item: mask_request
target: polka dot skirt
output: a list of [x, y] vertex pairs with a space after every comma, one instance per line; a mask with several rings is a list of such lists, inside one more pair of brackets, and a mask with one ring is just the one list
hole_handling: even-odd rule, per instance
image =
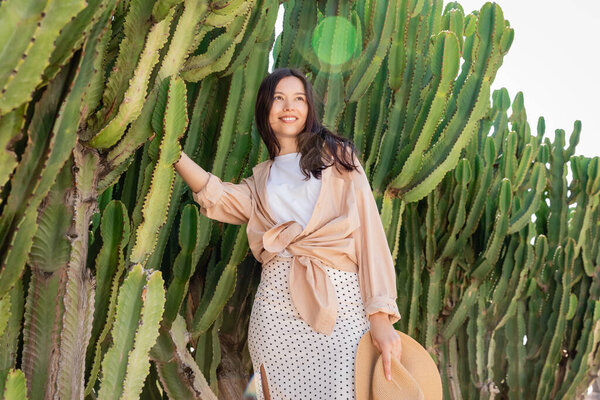
[[248, 347], [253, 366], [258, 400], [265, 400], [262, 388], [261, 363], [264, 366], [271, 400], [310, 399], [336, 399], [355, 400], [354, 367], [356, 350], [361, 336], [371, 328], [361, 296], [357, 273], [338, 270], [327, 266], [327, 272], [335, 288], [339, 305], [337, 319], [331, 336], [315, 331], [303, 320], [291, 301], [288, 279], [292, 258], [277, 255], [262, 267], [261, 278], [251, 312], [248, 335]]

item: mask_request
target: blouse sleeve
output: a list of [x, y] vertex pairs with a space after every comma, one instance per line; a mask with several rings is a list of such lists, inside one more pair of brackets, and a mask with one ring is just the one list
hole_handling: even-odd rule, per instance
[[388, 245], [384, 229], [370, 184], [362, 166], [355, 156], [354, 163], [359, 166], [359, 171], [352, 171], [354, 185], [360, 221], [360, 226], [355, 232], [355, 236], [358, 265], [358, 279], [367, 315], [382, 311], [388, 314], [391, 323], [395, 323], [401, 318], [396, 301], [397, 297], [396, 274], [392, 255]]
[[252, 177], [243, 179], [239, 184], [228, 182], [224, 182], [218, 177], [209, 172], [209, 178], [206, 185], [197, 192], [192, 192], [192, 197], [200, 206], [200, 212], [209, 218], [231, 224], [240, 225], [248, 222], [251, 214], [252, 206], [252, 197], [249, 182]]

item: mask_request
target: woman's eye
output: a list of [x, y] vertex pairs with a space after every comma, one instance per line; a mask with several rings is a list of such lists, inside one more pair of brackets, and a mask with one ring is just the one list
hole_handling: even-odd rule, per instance
[[[282, 97], [280, 96], [275, 96], [274, 95], [273, 100], [282, 99]], [[295, 98], [297, 99], [301, 99], [299, 100], [304, 101], [304, 97], [299, 96], [297, 97]]]

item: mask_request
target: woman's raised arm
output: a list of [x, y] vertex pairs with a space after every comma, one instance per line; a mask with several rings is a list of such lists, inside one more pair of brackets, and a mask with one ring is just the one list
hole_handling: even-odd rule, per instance
[[227, 182], [223, 182], [220, 178], [205, 170], [197, 164], [190, 158], [186, 154], [182, 152], [181, 157], [175, 164], [175, 168], [192, 191], [193, 198], [200, 206], [200, 212], [204, 215], [212, 219], [227, 223], [240, 225], [248, 222], [252, 209], [252, 197], [249, 182], [252, 178], [245, 178], [238, 184]]
[[198, 192], [207, 184], [209, 177], [209, 173], [197, 164], [182, 151], [180, 160], [174, 164], [176, 170], [193, 192]]

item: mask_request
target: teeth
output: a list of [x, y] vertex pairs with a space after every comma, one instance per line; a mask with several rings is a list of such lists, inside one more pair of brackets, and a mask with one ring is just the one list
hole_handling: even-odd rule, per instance
[[293, 121], [297, 119], [298, 118], [282, 118], [282, 120], [289, 121]]

